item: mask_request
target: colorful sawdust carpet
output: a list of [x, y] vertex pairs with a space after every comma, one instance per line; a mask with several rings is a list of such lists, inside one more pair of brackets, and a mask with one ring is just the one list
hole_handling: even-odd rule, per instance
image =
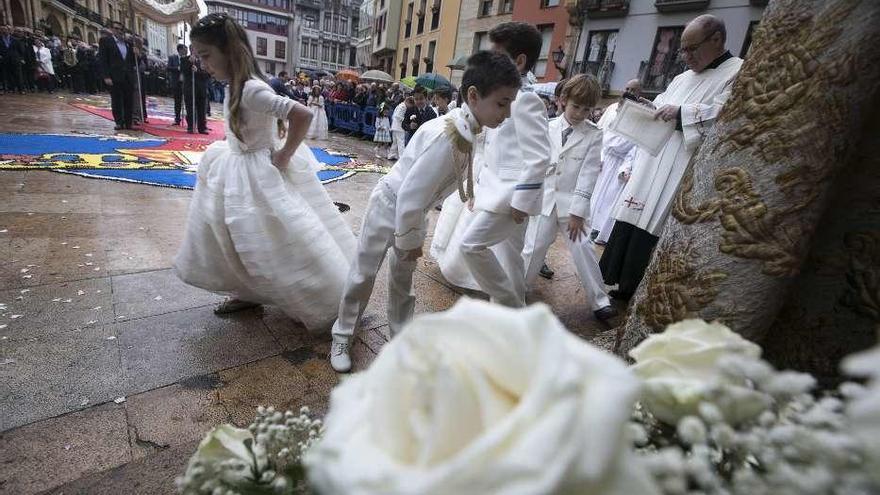
[[[199, 141], [173, 138], [139, 138], [44, 134], [22, 134], [0, 133], [0, 170], [49, 170], [89, 177], [171, 187], [194, 188], [197, 164], [210, 140]], [[312, 151], [324, 167], [317, 174], [323, 184], [346, 178], [357, 172], [386, 172], [385, 168], [353, 160], [349, 157], [312, 147]]]

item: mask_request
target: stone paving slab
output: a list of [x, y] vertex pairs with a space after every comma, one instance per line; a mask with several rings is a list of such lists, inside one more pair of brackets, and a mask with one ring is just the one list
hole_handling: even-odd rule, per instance
[[9, 289], [0, 291], [0, 303], [5, 304], [7, 309], [0, 311], [0, 325], [8, 325], [4, 328], [0, 328], [0, 335], [33, 336], [57, 330], [68, 330], [96, 324], [108, 324], [113, 322], [110, 279], [105, 278], [56, 283], [23, 289]]
[[171, 384], [186, 378], [205, 374], [236, 366], [281, 353], [282, 348], [251, 310], [222, 317], [215, 316], [211, 307], [203, 307], [118, 323], [114, 330], [118, 335], [125, 381], [125, 392], [132, 394]]
[[113, 291], [113, 309], [118, 320], [127, 320], [164, 314], [182, 310], [205, 306], [214, 306], [223, 300], [222, 296], [185, 284], [174, 274], [173, 270], [168, 269], [156, 271], [121, 275], [112, 277]]
[[[97, 473], [131, 461], [125, 415], [123, 407], [110, 403], [12, 430], [0, 433], [0, 494], [25, 495], [41, 492], [92, 473]], [[131, 491], [120, 491], [119, 493], [135, 493]]]

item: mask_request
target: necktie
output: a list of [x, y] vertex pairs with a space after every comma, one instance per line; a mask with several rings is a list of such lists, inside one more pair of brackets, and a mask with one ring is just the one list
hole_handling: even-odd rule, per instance
[[570, 135], [573, 131], [573, 127], [570, 126], [562, 132], [562, 142], [563, 146], [565, 145]]

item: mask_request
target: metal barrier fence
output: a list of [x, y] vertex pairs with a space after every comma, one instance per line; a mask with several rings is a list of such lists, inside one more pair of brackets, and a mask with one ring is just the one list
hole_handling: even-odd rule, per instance
[[365, 137], [372, 138], [375, 133], [375, 122], [378, 112], [377, 108], [373, 106], [361, 108], [360, 106], [348, 103], [326, 103], [325, 108], [328, 119], [328, 123], [331, 129], [346, 131], [350, 134], [358, 134]]

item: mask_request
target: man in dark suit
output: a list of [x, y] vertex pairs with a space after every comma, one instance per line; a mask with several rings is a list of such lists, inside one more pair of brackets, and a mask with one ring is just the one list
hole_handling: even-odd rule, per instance
[[35, 71], [37, 67], [37, 63], [36, 54], [34, 50], [34, 39], [31, 33], [16, 27], [16, 33], [18, 36], [24, 63], [22, 66], [22, 76], [23, 84], [29, 92], [35, 92], [37, 88], [36, 83]]
[[103, 82], [110, 87], [112, 112], [116, 123], [115, 130], [132, 129], [134, 80], [136, 67], [133, 47], [124, 39], [121, 24], [117, 22], [113, 24], [112, 34], [104, 37], [100, 40], [98, 57], [101, 63]]
[[202, 66], [197, 57], [191, 56], [181, 59], [181, 72], [183, 76], [183, 96], [185, 104], [188, 133], [193, 134], [195, 126], [200, 134], [208, 134], [207, 121], [207, 85], [210, 79], [210, 75]]
[[406, 141], [407, 145], [411, 138], [422, 124], [437, 117], [437, 115], [427, 102], [427, 91], [424, 87], [416, 85], [412, 95], [415, 102], [415, 106], [406, 110], [404, 117], [403, 126], [406, 133]]
[[177, 54], [168, 57], [167, 67], [168, 79], [174, 100], [174, 110], [175, 120], [174, 125], [180, 125], [181, 121], [181, 115], [183, 99], [183, 81], [181, 71], [181, 61], [187, 57], [187, 47], [183, 44], [177, 44]]
[[13, 35], [9, 26], [0, 26], [0, 66], [1, 74], [5, 82], [5, 90], [9, 92], [17, 91], [24, 94], [22, 82], [22, 69], [25, 62], [23, 57], [22, 46], [17, 38]]

